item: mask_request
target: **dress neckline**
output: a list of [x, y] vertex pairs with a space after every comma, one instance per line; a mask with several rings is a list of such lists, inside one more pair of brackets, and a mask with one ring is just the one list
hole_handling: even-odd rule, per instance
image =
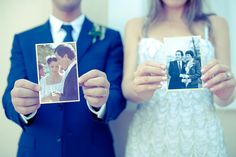
[[[139, 44], [144, 40], [148, 40], [155, 41], [160, 44], [163, 45], [164, 45], [164, 41], [162, 41], [162, 40], [151, 37], [144, 37], [140, 39]], [[200, 40], [208, 43], [208, 45], [209, 43], [211, 47], [212, 46], [213, 48], [213, 46], [212, 42], [207, 39], [209, 38], [202, 38], [202, 36]], [[186, 37], [184, 36], [179, 36], [180, 37]], [[177, 37], [177, 36], [173, 36], [173, 37]]]
[[160, 43], [164, 45], [164, 42], [162, 40], [151, 37], [145, 37], [141, 38], [142, 39], [138, 42], [141, 42], [143, 40], [152, 40]]

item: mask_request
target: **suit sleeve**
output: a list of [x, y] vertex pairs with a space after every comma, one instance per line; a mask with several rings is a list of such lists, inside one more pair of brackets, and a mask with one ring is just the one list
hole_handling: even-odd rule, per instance
[[11, 56], [10, 61], [11, 62], [10, 71], [8, 75], [7, 82], [7, 86], [2, 99], [3, 108], [4, 108], [7, 118], [13, 121], [22, 127], [25, 125], [20, 117], [20, 114], [16, 112], [12, 103], [11, 98], [11, 91], [13, 88], [16, 80], [26, 78], [26, 72], [25, 68], [24, 59], [21, 48], [19, 42], [17, 34], [14, 38], [13, 45], [11, 52]]
[[109, 49], [109, 54], [107, 60], [106, 68], [105, 71], [107, 75], [108, 80], [110, 83], [110, 92], [107, 103], [106, 104], [106, 111], [103, 119], [106, 123], [117, 118], [118, 116], [123, 110], [125, 108], [126, 102], [123, 96], [121, 88], [122, 75], [123, 71], [123, 47], [120, 35], [117, 31], [112, 35], [113, 39], [111, 45]]

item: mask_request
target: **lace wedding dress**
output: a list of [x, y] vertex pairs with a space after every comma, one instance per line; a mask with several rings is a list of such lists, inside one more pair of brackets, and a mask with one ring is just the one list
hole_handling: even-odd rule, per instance
[[[217, 117], [215, 111], [213, 104], [213, 97], [211, 92], [207, 89], [191, 90], [167, 91], [165, 86], [161, 89], [157, 90], [151, 100], [139, 105], [131, 123], [129, 129], [126, 150], [126, 157], [226, 157], [227, 155], [224, 143], [223, 134], [223, 130]], [[143, 63], [147, 60], [154, 60], [160, 63], [165, 63], [164, 48], [163, 43], [158, 40], [150, 38], [143, 38], [139, 44], [139, 63]], [[201, 39], [201, 46], [202, 64], [205, 65], [210, 60], [214, 58], [214, 49], [208, 38], [208, 31], [205, 31], [205, 39]]]

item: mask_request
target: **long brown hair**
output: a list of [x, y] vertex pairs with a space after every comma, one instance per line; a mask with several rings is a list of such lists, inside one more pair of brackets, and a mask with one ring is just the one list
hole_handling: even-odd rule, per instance
[[[211, 25], [209, 18], [210, 15], [214, 15], [212, 13], [208, 14], [204, 13], [203, 10], [203, 1], [201, 0], [187, 0], [185, 4], [183, 15], [183, 17], [190, 31], [190, 32], [194, 34], [193, 25], [194, 22], [202, 21], [206, 23], [207, 24], [210, 31], [210, 35], [212, 34]], [[164, 20], [165, 17], [164, 17], [165, 5], [162, 0], [151, 0], [149, 12], [148, 13], [146, 19], [145, 19], [143, 28], [144, 34], [146, 34], [151, 25], [155, 24], [163, 20]]]

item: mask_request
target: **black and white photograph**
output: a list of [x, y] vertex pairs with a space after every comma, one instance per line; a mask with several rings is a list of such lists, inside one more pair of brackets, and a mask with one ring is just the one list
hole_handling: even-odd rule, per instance
[[40, 98], [40, 104], [56, 103], [71, 102], [79, 101], [80, 100], [79, 96], [78, 75], [77, 55], [76, 42], [70, 42], [68, 43], [54, 43], [36, 44], [37, 63], [38, 81], [40, 88], [39, 96]]
[[167, 84], [168, 90], [192, 89], [198, 89], [202, 88], [201, 71], [201, 50], [200, 43], [201, 37], [199, 36], [187, 36], [185, 37], [176, 37], [164, 38], [165, 50], [167, 59], [167, 63], [168, 77]]

